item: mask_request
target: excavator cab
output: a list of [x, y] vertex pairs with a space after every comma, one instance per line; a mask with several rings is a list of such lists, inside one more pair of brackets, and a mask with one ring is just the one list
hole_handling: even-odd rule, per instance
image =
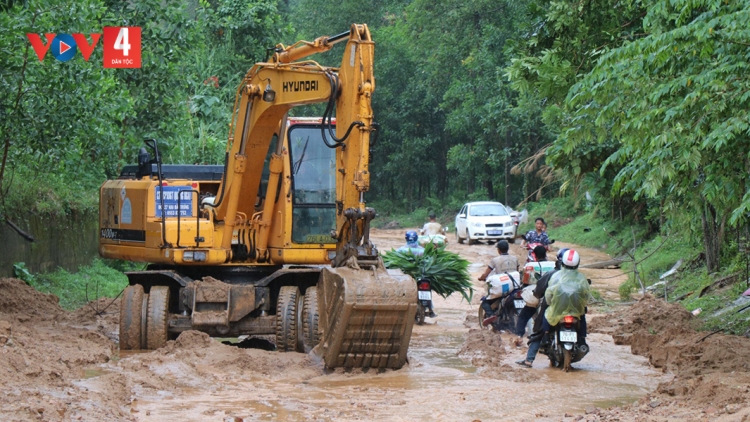
[[320, 126], [301, 124], [300, 119], [291, 119], [292, 123], [288, 132], [289, 146], [291, 162], [292, 203], [293, 211], [292, 242], [300, 244], [335, 244], [336, 240], [330, 235], [336, 232], [336, 151], [326, 146], [322, 139]]

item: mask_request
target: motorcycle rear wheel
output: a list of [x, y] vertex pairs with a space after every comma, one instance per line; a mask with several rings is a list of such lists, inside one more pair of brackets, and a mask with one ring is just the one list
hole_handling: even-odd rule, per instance
[[566, 372], [570, 371], [571, 367], [572, 356], [572, 352], [570, 350], [563, 348], [563, 362], [562, 369], [565, 373]]
[[492, 327], [492, 325], [485, 326], [483, 325], [483, 321], [485, 318], [485, 313], [484, 309], [480, 306], [478, 310], [478, 322], [480, 329], [484, 330], [493, 328]]
[[425, 311], [425, 307], [421, 304], [423, 303], [418, 303], [417, 311], [415, 315], [415, 322], [419, 325], [423, 325], [425, 321], [426, 312]]
[[517, 311], [513, 310], [509, 312], [509, 331], [510, 331], [515, 334], [517, 329], [518, 322], [519, 316], [516, 312]]

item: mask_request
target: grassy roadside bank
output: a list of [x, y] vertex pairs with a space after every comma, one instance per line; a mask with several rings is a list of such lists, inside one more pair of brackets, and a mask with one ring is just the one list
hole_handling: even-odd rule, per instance
[[122, 271], [142, 269], [144, 264], [113, 260], [105, 260], [97, 258], [89, 265], [80, 266], [77, 272], [70, 272], [64, 269], [60, 268], [52, 272], [31, 274], [23, 263], [17, 263], [14, 267], [14, 276], [23, 280], [32, 287], [41, 292], [58, 296], [60, 306], [69, 311], [77, 309], [84, 305], [89, 301], [94, 301], [102, 297], [115, 298], [128, 284], [127, 278]]

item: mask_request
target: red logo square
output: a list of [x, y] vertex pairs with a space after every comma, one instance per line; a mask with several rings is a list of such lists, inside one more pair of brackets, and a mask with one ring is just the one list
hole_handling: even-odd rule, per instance
[[141, 68], [141, 27], [103, 27], [103, 68]]

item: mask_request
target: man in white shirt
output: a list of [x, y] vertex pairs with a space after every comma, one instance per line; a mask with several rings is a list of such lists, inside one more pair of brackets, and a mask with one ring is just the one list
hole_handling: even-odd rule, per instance
[[445, 235], [444, 230], [441, 224], [436, 221], [436, 216], [433, 212], [429, 216], [429, 222], [426, 223], [420, 231], [422, 235], [432, 236], [439, 235]]

